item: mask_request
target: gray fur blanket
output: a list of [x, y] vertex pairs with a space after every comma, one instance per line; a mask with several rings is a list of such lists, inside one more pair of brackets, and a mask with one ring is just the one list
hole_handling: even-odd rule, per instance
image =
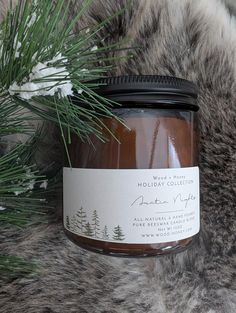
[[[30, 260], [36, 260], [42, 269], [37, 276], [30, 278], [19, 278], [1, 287], [0, 296], [0, 312], [5, 313], [159, 313], [236, 313], [236, 270], [235, 241], [236, 227], [235, 214], [236, 140], [236, 38], [235, 0], [222, 1], [217, 0], [134, 0], [125, 14], [112, 20], [102, 36], [112, 41], [128, 36], [132, 45], [143, 47], [136, 51], [133, 59], [124, 61], [118, 65], [117, 74], [153, 74], [172, 75], [193, 80], [200, 88], [199, 102], [200, 108], [201, 149], [200, 154], [201, 186], [201, 233], [198, 243], [187, 251], [172, 256], [131, 259], [118, 258], [100, 255], [83, 250], [69, 241], [63, 233], [60, 216], [56, 218], [49, 218], [48, 224], [37, 226], [20, 231], [5, 230], [2, 235], [6, 236], [0, 245], [1, 252], [16, 254]], [[88, 24], [110, 15], [128, 1], [125, 0], [96, 0], [89, 14], [83, 20]], [[1, 10], [4, 1], [0, 0]]]

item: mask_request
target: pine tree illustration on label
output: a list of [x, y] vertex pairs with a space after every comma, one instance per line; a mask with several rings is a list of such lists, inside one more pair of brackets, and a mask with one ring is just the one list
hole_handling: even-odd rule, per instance
[[114, 228], [113, 233], [113, 239], [116, 240], [121, 241], [125, 239], [125, 237], [120, 226], [118, 225]]
[[83, 208], [82, 205], [79, 210], [71, 217], [71, 221], [68, 215], [65, 217], [66, 221], [65, 224], [66, 228], [70, 230], [79, 235], [82, 235], [94, 238], [99, 239], [110, 241], [114, 240], [115, 241], [123, 241], [125, 238], [122, 229], [120, 225], [118, 225], [113, 228], [112, 235], [109, 234], [108, 226], [106, 224], [100, 234], [100, 223], [98, 214], [97, 210], [94, 210], [92, 214], [91, 220], [90, 222], [88, 221], [86, 212]]
[[[85, 226], [84, 236], [85, 235], [91, 237], [95, 236], [94, 235], [92, 228], [89, 222], [87, 222]], [[80, 234], [82, 233], [77, 233]]]
[[77, 221], [77, 225], [78, 231], [79, 233], [83, 233], [84, 231], [86, 220], [86, 213], [81, 205], [81, 208], [77, 211], [76, 215]]
[[102, 232], [102, 239], [107, 240], [109, 240], [108, 228], [106, 224]]
[[99, 233], [100, 235], [99, 229], [100, 231], [99, 226], [99, 220], [98, 215], [96, 210], [94, 210], [93, 213], [92, 219], [93, 233], [95, 238], [99, 238]]
[[69, 216], [66, 216], [66, 225], [67, 229], [68, 229], [72, 228], [70, 227], [70, 223]]

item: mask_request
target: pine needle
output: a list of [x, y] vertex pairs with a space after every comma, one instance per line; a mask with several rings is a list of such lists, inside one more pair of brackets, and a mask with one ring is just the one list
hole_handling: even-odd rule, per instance
[[[124, 12], [125, 7], [102, 22], [89, 28], [80, 29], [75, 35], [73, 31], [77, 23], [92, 4], [93, 0], [84, 0], [75, 16], [70, 16], [70, 7], [73, 1], [43, 1], [20, 0], [15, 8], [11, 6], [5, 19], [0, 25], [0, 142], [1, 146], [0, 155], [0, 226], [12, 226], [22, 227], [39, 221], [46, 222], [45, 215], [60, 183], [60, 172], [56, 176], [48, 171], [42, 172], [35, 162], [34, 157], [37, 150], [37, 138], [40, 134], [33, 135], [34, 131], [30, 126], [29, 121], [46, 120], [59, 126], [69, 160], [69, 154], [66, 146], [71, 143], [71, 133], [75, 133], [81, 140], [90, 140], [91, 135], [97, 136], [100, 140], [104, 141], [105, 124], [100, 121], [102, 117], [116, 118], [119, 122], [123, 122], [113, 114], [112, 109], [115, 103], [101, 96], [97, 92], [99, 86], [98, 79], [105, 76], [113, 68], [111, 64], [122, 58], [113, 57], [114, 52], [124, 48], [129, 49], [125, 41], [105, 46], [98, 36], [100, 30], [108, 24], [111, 20]], [[35, 269], [35, 265], [14, 256], [0, 255], [0, 277], [13, 279], [30, 273]], [[25, 143], [15, 143], [11, 149], [5, 149], [9, 135], [24, 134], [32, 138]]]

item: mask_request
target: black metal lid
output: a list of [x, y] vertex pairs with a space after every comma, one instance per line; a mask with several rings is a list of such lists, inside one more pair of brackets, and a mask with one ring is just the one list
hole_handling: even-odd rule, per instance
[[106, 77], [98, 80], [99, 86], [98, 93], [116, 102], [120, 103], [125, 107], [149, 107], [172, 108], [179, 108], [197, 111], [199, 108], [196, 103], [198, 90], [195, 84], [187, 80], [175, 77], [152, 75], [133, 75], [131, 76]]

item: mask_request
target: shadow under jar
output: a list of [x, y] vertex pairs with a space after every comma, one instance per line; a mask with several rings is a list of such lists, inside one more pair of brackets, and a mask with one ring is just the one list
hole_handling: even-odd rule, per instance
[[64, 227], [66, 235], [74, 242], [83, 248], [102, 253], [120, 256], [147, 256], [160, 255], [182, 251], [193, 242], [200, 228], [198, 149], [197, 104], [196, 106], [197, 91], [196, 86], [189, 81], [173, 77], [147, 75], [149, 76], [125, 76], [105, 78], [100, 81], [102, 85], [97, 92], [110, 99], [117, 102], [121, 105], [113, 109], [113, 113], [123, 120], [123, 124], [115, 118], [102, 117], [106, 142], [104, 143], [94, 136], [90, 137], [92, 144], [83, 142], [73, 134], [70, 152], [72, 168], [64, 168]]

